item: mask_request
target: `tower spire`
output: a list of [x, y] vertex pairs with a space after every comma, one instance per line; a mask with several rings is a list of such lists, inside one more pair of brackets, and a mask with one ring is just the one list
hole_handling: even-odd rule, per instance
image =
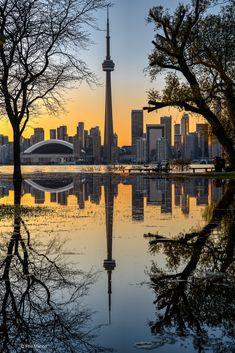
[[111, 5], [107, 5], [107, 27], [106, 42], [106, 60], [110, 60], [110, 41], [109, 26], [109, 6]]
[[113, 149], [114, 145], [113, 132], [113, 125], [112, 108], [112, 104], [111, 81], [111, 71], [114, 71], [114, 63], [111, 59], [110, 52], [110, 44], [109, 21], [109, 5], [107, 5], [107, 21], [106, 44], [106, 57], [102, 65], [103, 71], [107, 72], [106, 73], [106, 81], [105, 104], [105, 122], [104, 137], [103, 160], [106, 163], [112, 163], [113, 157]]

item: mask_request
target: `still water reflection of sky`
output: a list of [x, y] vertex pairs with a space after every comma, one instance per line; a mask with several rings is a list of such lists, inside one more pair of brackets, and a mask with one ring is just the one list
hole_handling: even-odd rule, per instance
[[[21, 202], [23, 219], [33, 243], [40, 248], [55, 238], [64, 244], [62, 255], [65, 262], [86, 273], [94, 271], [97, 277], [90, 287], [87, 295], [83, 297], [83, 305], [87, 306], [93, 313], [87, 329], [92, 329], [100, 325], [95, 342], [105, 347], [113, 348], [117, 353], [131, 353], [151, 350], [158, 352], [204, 352], [204, 348], [212, 352], [224, 342], [218, 338], [221, 333], [232, 336], [230, 330], [222, 325], [224, 312], [219, 313], [221, 319], [215, 318], [207, 322], [203, 317], [197, 317], [195, 307], [200, 307], [197, 301], [208, 295], [211, 303], [215, 303], [213, 297], [219, 294], [210, 290], [212, 284], [207, 288], [208, 281], [215, 278], [223, 278], [215, 285], [222, 290], [232, 282], [232, 274], [225, 278], [222, 273], [230, 269], [232, 265], [231, 261], [224, 271], [221, 270], [229, 244], [226, 240], [229, 236], [229, 230], [220, 224], [226, 216], [214, 213], [219, 202], [228, 191], [228, 183], [201, 178], [183, 179], [150, 178], [142, 176], [125, 177], [93, 174], [82, 174], [71, 177], [46, 180], [42, 179], [28, 180], [23, 181]], [[2, 181], [0, 188], [0, 205], [12, 205], [15, 199], [12, 181]], [[12, 216], [4, 216], [1, 220], [1, 235], [6, 241], [12, 232]], [[207, 306], [201, 310], [213, 310], [208, 299]], [[223, 232], [223, 240], [219, 246], [218, 238]], [[207, 231], [207, 226], [211, 220], [214, 226]], [[225, 224], [234, 222], [230, 215]], [[228, 352], [235, 351], [235, 345], [230, 346]], [[233, 201], [225, 203], [227, 210]], [[27, 212], [31, 207], [35, 209], [35, 213]], [[207, 283], [201, 279], [209, 277]]]

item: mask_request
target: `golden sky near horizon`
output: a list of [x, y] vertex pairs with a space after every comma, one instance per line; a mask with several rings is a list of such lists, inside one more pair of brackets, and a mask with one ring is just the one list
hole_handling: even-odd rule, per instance
[[[49, 139], [49, 130], [64, 125], [68, 125], [68, 134], [72, 136], [76, 134], [76, 128], [79, 121], [84, 121], [86, 130], [96, 126], [100, 126], [103, 142], [104, 118], [104, 86], [91, 88], [89, 86], [76, 89], [68, 96], [65, 106], [65, 112], [61, 112], [58, 116], [50, 116], [47, 112], [31, 120], [28, 125], [23, 135], [25, 137], [30, 137], [33, 133], [34, 127], [43, 127], [45, 131], [45, 139]], [[143, 92], [141, 88], [131, 89], [131, 82], [129, 87], [121, 88], [113, 86], [113, 115], [114, 131], [118, 134], [119, 146], [131, 144], [131, 109], [140, 109], [147, 104], [147, 95]], [[156, 112], [148, 113], [144, 112], [144, 125], [152, 123], [159, 123], [161, 116], [168, 115], [172, 115], [172, 123], [179, 123], [182, 116], [183, 112], [172, 108], [165, 108]], [[12, 141], [12, 130], [10, 124], [6, 119], [0, 121], [0, 134], [8, 135]], [[190, 117], [190, 130], [193, 131], [197, 122], [202, 121], [197, 116], [196, 118]]]

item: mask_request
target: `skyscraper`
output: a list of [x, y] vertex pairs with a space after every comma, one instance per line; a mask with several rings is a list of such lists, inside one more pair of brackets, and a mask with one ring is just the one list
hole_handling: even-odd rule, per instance
[[77, 132], [73, 139], [74, 151], [75, 158], [79, 160], [80, 159], [83, 157], [84, 157], [84, 151], [85, 147], [84, 140], [84, 122], [79, 122], [77, 128]]
[[[189, 153], [189, 151], [186, 151], [186, 137], [189, 133], [189, 118], [188, 114], [183, 114], [182, 118], [181, 119], [181, 156], [182, 158], [186, 158], [186, 154], [187, 156]], [[188, 142], [190, 141], [190, 137], [189, 136]]]
[[66, 141], [68, 136], [67, 133], [67, 126], [61, 126], [57, 128], [57, 139], [61, 140], [65, 140]]
[[159, 124], [148, 124], [146, 125], [147, 143], [147, 157], [149, 162], [153, 162], [156, 161], [156, 147], [157, 139], [160, 138], [165, 137], [165, 125]]
[[195, 133], [188, 133], [184, 138], [184, 152], [183, 157], [186, 159], [190, 160], [195, 159], [197, 158], [198, 148], [198, 138], [197, 133], [193, 132]]
[[180, 124], [175, 124], [174, 127], [174, 157], [176, 158], [180, 158], [181, 154], [181, 137], [180, 128]]
[[156, 140], [156, 161], [161, 163], [162, 161], [166, 161], [168, 158], [168, 140], [166, 138], [162, 137]]
[[101, 139], [99, 127], [95, 127], [90, 129], [90, 136], [92, 140], [92, 155], [94, 163], [100, 163], [101, 153]]
[[50, 129], [50, 139], [56, 139], [56, 131], [57, 133], [56, 129]]
[[172, 117], [170, 116], [164, 116], [160, 118], [160, 124], [165, 125], [165, 137], [167, 140], [167, 159], [170, 159], [172, 155], [172, 147], [171, 149], [172, 143]]
[[104, 138], [103, 159], [105, 163], [112, 163], [113, 141], [113, 125], [112, 108], [112, 104], [111, 81], [111, 71], [114, 71], [114, 63], [111, 59], [110, 54], [110, 46], [109, 23], [109, 6], [107, 6], [107, 24], [106, 47], [106, 57], [102, 65], [103, 71], [107, 72], [106, 73], [106, 81], [105, 104], [105, 121]]
[[37, 143], [44, 140], [44, 129], [42, 128], [34, 128], [34, 143]]
[[208, 124], [196, 124], [196, 132], [198, 136], [198, 157], [201, 158], [208, 158], [208, 134], [209, 128]]
[[189, 118], [188, 114], [183, 114], [183, 116], [181, 120], [181, 134], [182, 136], [186, 136], [189, 132]]
[[84, 130], [84, 148], [87, 149], [88, 149], [89, 145], [88, 132], [87, 130]]
[[78, 138], [80, 145], [81, 150], [83, 147], [84, 149], [84, 122], [79, 122], [77, 128], [77, 132]]
[[143, 137], [141, 137], [136, 140], [136, 162], [139, 163], [146, 163], [147, 161], [147, 139]]
[[143, 110], [132, 110], [131, 115], [131, 134], [132, 152], [136, 158], [137, 149], [136, 151], [136, 143], [138, 138], [142, 138], [143, 136]]

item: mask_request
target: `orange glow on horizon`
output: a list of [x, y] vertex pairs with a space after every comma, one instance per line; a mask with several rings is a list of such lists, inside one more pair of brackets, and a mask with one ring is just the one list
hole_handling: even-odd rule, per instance
[[[49, 130], [54, 129], [62, 125], [68, 125], [68, 135], [74, 136], [76, 132], [76, 128], [79, 121], [85, 122], [85, 129], [88, 130], [92, 127], [96, 126], [100, 127], [103, 145], [104, 115], [104, 98], [105, 90], [103, 85], [92, 89], [88, 86], [83, 85], [78, 89], [74, 89], [68, 97], [65, 104], [65, 112], [61, 112], [58, 117], [51, 116], [47, 113], [42, 114], [41, 116], [33, 119], [29, 122], [23, 134], [24, 137], [30, 137], [33, 133], [33, 128], [38, 127], [43, 127], [45, 131], [45, 139], [49, 139]], [[113, 118], [114, 130], [118, 136], [118, 146], [131, 145], [131, 110], [136, 109], [141, 109], [147, 105], [147, 97], [146, 90], [138, 87], [134, 90], [127, 91], [118, 86], [113, 88]], [[179, 123], [183, 113], [175, 108], [164, 108], [156, 112], [148, 113], [144, 112], [144, 126], [147, 124], [159, 124], [161, 116], [168, 115], [172, 115], [172, 124]], [[0, 127], [0, 133], [9, 136], [11, 141], [13, 137], [12, 130], [10, 123], [6, 120], [1, 120]], [[204, 120], [198, 117], [191, 117], [190, 122], [190, 131], [195, 131], [195, 124]], [[173, 125], [172, 127], [172, 135], [173, 133]]]

